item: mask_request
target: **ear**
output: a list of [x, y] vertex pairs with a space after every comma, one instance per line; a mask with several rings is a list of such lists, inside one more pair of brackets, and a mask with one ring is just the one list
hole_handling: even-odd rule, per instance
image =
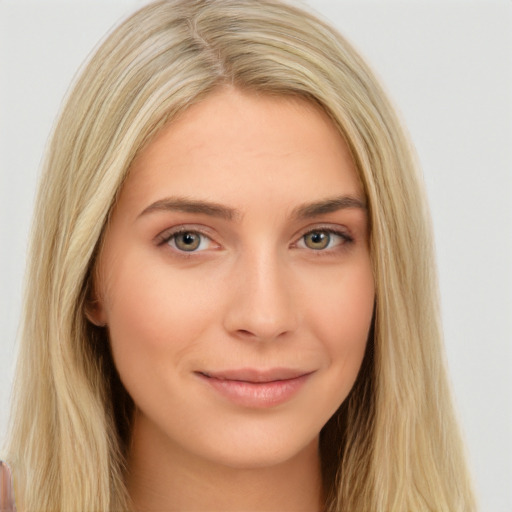
[[98, 298], [91, 296], [94, 294], [88, 294], [84, 310], [84, 314], [89, 321], [90, 322], [98, 327], [105, 327], [107, 324], [107, 319], [105, 311], [102, 302]]

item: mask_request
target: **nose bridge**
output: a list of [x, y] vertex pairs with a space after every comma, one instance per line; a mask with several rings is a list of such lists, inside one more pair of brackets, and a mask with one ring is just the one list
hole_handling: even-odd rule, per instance
[[280, 258], [278, 252], [267, 247], [258, 247], [242, 255], [238, 259], [234, 273], [231, 301], [226, 314], [226, 327], [230, 332], [260, 340], [272, 340], [295, 329], [297, 322], [297, 312], [294, 306], [290, 278], [290, 272], [284, 258]]

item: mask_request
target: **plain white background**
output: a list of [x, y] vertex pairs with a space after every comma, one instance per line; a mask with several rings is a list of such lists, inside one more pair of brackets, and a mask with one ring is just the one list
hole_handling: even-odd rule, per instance
[[[512, 58], [512, 2], [508, 0], [383, 1], [310, 0], [306, 3], [346, 35], [369, 61], [388, 90], [409, 129], [423, 168], [435, 227], [447, 356], [457, 405], [483, 512], [512, 512]], [[61, 100], [78, 67], [105, 32], [120, 19], [146, 2], [139, 0], [38, 0], [0, 0], [0, 441], [4, 440], [13, 372], [16, 334], [20, 311], [22, 278], [31, 213], [41, 156]]]

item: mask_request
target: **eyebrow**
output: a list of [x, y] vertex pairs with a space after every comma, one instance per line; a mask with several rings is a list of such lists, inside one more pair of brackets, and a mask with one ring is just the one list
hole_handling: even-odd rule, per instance
[[367, 209], [365, 201], [356, 197], [347, 195], [345, 196], [340, 196], [302, 205], [296, 208], [292, 213], [292, 217], [299, 219], [306, 219], [334, 212], [345, 209], [360, 209], [366, 211]]
[[183, 197], [171, 197], [158, 200], [150, 205], [142, 211], [139, 217], [157, 211], [176, 211], [188, 213], [202, 214], [209, 216], [221, 218], [227, 220], [234, 220], [240, 217], [240, 213], [234, 209], [214, 202], [199, 200], [195, 200]]
[[[169, 197], [157, 201], [148, 206], [140, 213], [138, 217], [151, 213], [159, 211], [175, 211], [188, 213], [201, 214], [222, 219], [231, 221], [241, 219], [242, 215], [240, 211], [230, 207], [213, 202], [202, 200], [197, 200], [184, 197]], [[303, 220], [345, 209], [360, 209], [366, 211], [367, 209], [365, 201], [356, 197], [347, 195], [343, 196], [338, 196], [300, 205], [292, 211], [292, 218]]]

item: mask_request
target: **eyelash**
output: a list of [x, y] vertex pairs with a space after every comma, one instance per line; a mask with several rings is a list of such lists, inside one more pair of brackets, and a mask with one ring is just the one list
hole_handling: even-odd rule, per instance
[[[171, 230], [167, 230], [157, 236], [156, 241], [158, 246], [163, 246], [170, 243], [171, 240], [182, 234], [194, 234], [198, 235], [203, 238], [213, 241], [211, 237], [200, 229], [193, 227], [181, 226]], [[173, 248], [178, 254], [186, 257], [190, 257], [193, 253], [202, 251], [187, 251], [181, 250], [177, 248]]]
[[[304, 240], [306, 236], [316, 233], [323, 233], [329, 235], [334, 235], [340, 237], [342, 241], [333, 248], [319, 249], [313, 249], [306, 247], [301, 247], [309, 250], [317, 256], [321, 256], [328, 255], [348, 244], [352, 244], [355, 240], [347, 232], [329, 227], [320, 227], [309, 230], [303, 233], [293, 245], [296, 247], [298, 243]], [[157, 236], [156, 241], [158, 246], [163, 246], [170, 243], [172, 239], [182, 234], [188, 233], [198, 235], [203, 238], [206, 238], [213, 242], [212, 237], [196, 227], [189, 228], [185, 226], [181, 226], [171, 231], [168, 230]], [[181, 250], [176, 247], [171, 247], [177, 254], [183, 257], [191, 257], [196, 253], [203, 252], [198, 250], [188, 251]]]
[[308, 249], [317, 256], [326, 256], [331, 254], [336, 251], [347, 247], [343, 247], [354, 242], [354, 239], [345, 231], [337, 229], [330, 227], [316, 227], [316, 228], [309, 230], [301, 235], [298, 241], [293, 245], [296, 245], [300, 242], [304, 241], [306, 236], [317, 233], [321, 233], [329, 235], [333, 235], [338, 237], [342, 240], [337, 244], [334, 247], [322, 249], [314, 249], [306, 247], [304, 248]]

